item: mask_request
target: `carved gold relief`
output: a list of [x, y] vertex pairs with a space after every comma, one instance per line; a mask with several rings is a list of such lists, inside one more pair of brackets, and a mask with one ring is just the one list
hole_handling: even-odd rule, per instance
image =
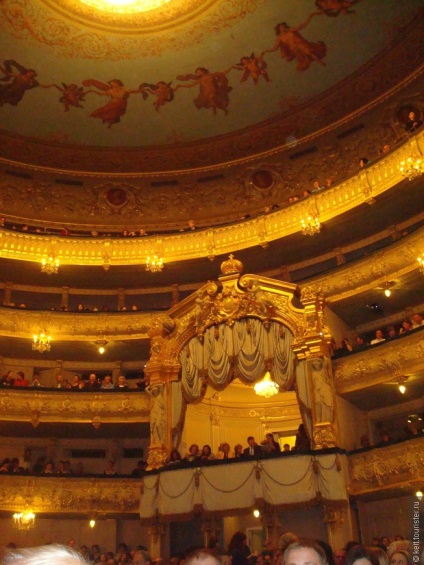
[[45, 390], [41, 392], [32, 389], [27, 391], [2, 390], [0, 398], [0, 420], [30, 422], [35, 427], [41, 422], [65, 422], [92, 423], [94, 427], [98, 426], [102, 423], [129, 422], [140, 423], [149, 421], [150, 408], [149, 404], [150, 400], [147, 393], [108, 393], [107, 397], [99, 393], [68, 393], [61, 391], [55, 392]]
[[339, 359], [333, 360], [333, 370], [335, 386], [338, 393], [343, 393], [391, 381], [402, 375], [415, 373], [422, 369], [424, 356], [424, 332], [419, 332], [408, 335], [397, 341], [384, 343], [379, 347]]
[[58, 339], [70, 341], [90, 340], [94, 342], [101, 336], [107, 339], [148, 339], [148, 329], [153, 315], [140, 312], [122, 313], [104, 314], [100, 312], [91, 314], [85, 312], [84, 316], [73, 313], [62, 312], [3, 309], [0, 318], [0, 335], [15, 337], [32, 338], [33, 335], [45, 330], [51, 335], [53, 340]]
[[[106, 253], [108, 266], [144, 264], [147, 256], [154, 254], [157, 243], [155, 237], [117, 239], [67, 238], [50, 237], [2, 230], [0, 234], [0, 254], [6, 258], [39, 262], [48, 251], [54, 248], [61, 265], [72, 264], [94, 266], [104, 266]], [[305, 206], [305, 202], [298, 202], [287, 208], [237, 224], [194, 233], [178, 233], [162, 236], [163, 259], [166, 263], [234, 252], [238, 249], [257, 246], [261, 231], [265, 228], [267, 241], [273, 241], [300, 231], [300, 222]], [[406, 273], [415, 268], [416, 248], [411, 242], [403, 254], [396, 256], [389, 248], [385, 253], [385, 265], [370, 261], [366, 276], [359, 267], [357, 272], [344, 269], [334, 277], [314, 281], [313, 290], [317, 291], [321, 287], [326, 296], [343, 297], [342, 292], [345, 287], [352, 288], [363, 285], [358, 291], [366, 291], [366, 284], [377, 283], [384, 276]], [[342, 183], [314, 196], [323, 223], [363, 203], [360, 176], [355, 176]], [[402, 147], [388, 155], [384, 162], [367, 168], [367, 174], [375, 179], [374, 193], [379, 194], [393, 187], [402, 180], [397, 167], [399, 161], [405, 154], [406, 149]], [[17, 185], [11, 200], [31, 201], [25, 191]], [[44, 207], [54, 208], [57, 197], [47, 199], [48, 193], [43, 195]], [[417, 141], [424, 147], [424, 132], [418, 134]], [[6, 197], [0, 190], [0, 201]], [[384, 177], [379, 175], [384, 166]], [[373, 171], [375, 166], [379, 173]], [[60, 206], [65, 202], [62, 198]]]
[[401, 444], [389, 446], [358, 454], [354, 454], [349, 457], [350, 493], [354, 495], [367, 493], [383, 487], [393, 487], [408, 484], [420, 486], [424, 479], [424, 438], [414, 439]]
[[119, 489], [115, 479], [71, 478], [73, 479], [51, 477], [45, 478], [3, 475], [1, 479], [2, 485], [0, 492], [0, 508], [4, 511], [15, 511], [30, 507], [34, 513], [75, 513], [106, 512], [115, 513], [136, 513], [139, 509], [140, 490], [140, 480], [119, 479]]

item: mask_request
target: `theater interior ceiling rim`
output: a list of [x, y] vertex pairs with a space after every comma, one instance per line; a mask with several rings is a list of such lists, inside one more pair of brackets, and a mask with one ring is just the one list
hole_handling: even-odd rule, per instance
[[[228, 3], [228, 0], [146, 0], [142, 2], [128, 1], [128, 5], [121, 10], [115, 9], [110, 5], [112, 0], [31, 0], [39, 3], [41, 7], [46, 7], [58, 16], [86, 27], [125, 35], [129, 34], [134, 35], [150, 33], [160, 30], [167, 30], [174, 29], [195, 19], [217, 5]], [[146, 5], [141, 9], [137, 8], [141, 4]], [[99, 7], [103, 4], [103, 8]]]

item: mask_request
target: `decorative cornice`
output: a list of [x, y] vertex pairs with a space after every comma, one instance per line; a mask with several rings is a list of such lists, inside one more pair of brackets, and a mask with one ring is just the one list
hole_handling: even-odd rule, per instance
[[140, 312], [88, 313], [81, 314], [66, 312], [19, 310], [19, 309], [0, 308], [1, 313], [0, 320], [0, 336], [27, 338], [44, 331], [48, 332], [54, 340], [79, 341], [95, 341], [99, 339], [111, 339], [115, 340], [130, 339], [148, 339], [147, 333], [153, 314]]
[[11, 476], [4, 475], [0, 476], [0, 507], [2, 511], [14, 512], [29, 509], [36, 514], [42, 513], [65, 514], [86, 514], [90, 515], [105, 514], [135, 514], [139, 511], [140, 491], [140, 480], [135, 479], [79, 478]]
[[350, 480], [349, 494], [357, 496], [370, 494], [387, 489], [393, 489], [401, 487], [404, 489], [409, 486], [413, 488], [422, 487], [424, 480], [424, 437], [399, 444], [350, 455], [348, 459]]
[[326, 297], [327, 303], [330, 304], [384, 285], [388, 280], [392, 280], [418, 269], [417, 257], [424, 251], [424, 227], [409, 236], [394, 243], [379, 252], [358, 261], [351, 265], [340, 267], [329, 275], [325, 275], [308, 280], [306, 284], [316, 290], [320, 289]]
[[113, 392], [101, 393], [56, 391], [46, 390], [38, 391], [33, 389], [21, 391], [3, 389], [0, 398], [0, 421], [30, 422], [35, 428], [40, 422], [47, 423], [89, 423], [98, 428], [101, 424], [112, 423], [136, 423], [149, 422], [150, 406], [150, 398], [147, 393], [131, 393]]
[[265, 246], [269, 243], [301, 231], [301, 220], [309, 216], [318, 214], [320, 221], [324, 223], [367, 202], [371, 203], [375, 197], [397, 186], [403, 179], [398, 169], [399, 161], [413, 153], [424, 153], [424, 132], [420, 132], [417, 136], [362, 172], [320, 193], [311, 196], [281, 210], [240, 223], [227, 226], [185, 233], [137, 238], [114, 239], [58, 237], [35, 235], [23, 232], [0, 231], [0, 256], [11, 259], [40, 262], [43, 256], [54, 256], [63, 265], [103, 266], [144, 264], [148, 256], [160, 253], [165, 263], [216, 256], [259, 245]]
[[424, 370], [424, 331], [417, 331], [398, 340], [388, 342], [360, 353], [353, 354], [333, 361], [333, 372], [336, 391], [340, 394], [369, 387], [390, 381], [408, 374], [412, 374]]

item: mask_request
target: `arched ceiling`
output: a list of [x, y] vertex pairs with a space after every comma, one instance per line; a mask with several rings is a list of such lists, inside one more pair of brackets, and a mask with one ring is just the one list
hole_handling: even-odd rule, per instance
[[[0, 3], [1, 49], [0, 119], [3, 132], [59, 146], [118, 148], [170, 147], [233, 134], [297, 112], [319, 97], [357, 72], [406, 33], [421, 4], [420, 0], [311, 0], [282, 2], [267, 0], [170, 0], [157, 8], [140, 12], [120, 13], [94, 7], [94, 0], [4, 0]], [[300, 134], [324, 126], [325, 115], [299, 127], [299, 117], [287, 127], [284, 140], [289, 143]], [[361, 95], [376, 96], [371, 77], [360, 87]]]

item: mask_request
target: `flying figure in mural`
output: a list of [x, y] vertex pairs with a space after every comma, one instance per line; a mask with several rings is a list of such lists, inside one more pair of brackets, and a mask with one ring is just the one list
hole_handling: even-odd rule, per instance
[[89, 90], [84, 94], [93, 93], [102, 96], [107, 96], [111, 99], [105, 105], [93, 111], [90, 115], [92, 117], [101, 119], [103, 123], [107, 123], [109, 128], [114, 124], [119, 123], [121, 117], [126, 113], [128, 97], [133, 93], [140, 93], [139, 89], [132, 90], [132, 89], [125, 88], [121, 80], [117, 79], [112, 79], [106, 84], [94, 79], [87, 79], [82, 82], [83, 86], [87, 87], [94, 86], [99, 90]]
[[316, 0], [315, 5], [326, 15], [330, 17], [336, 17], [341, 14], [344, 15], [354, 14], [356, 10], [352, 10], [351, 7], [362, 0]]
[[212, 108], [215, 115], [218, 109], [223, 110], [226, 116], [228, 112], [227, 108], [229, 104], [229, 92], [233, 89], [228, 84], [227, 74], [233, 68], [231, 67], [223, 72], [215, 72], [211, 73], [207, 68], [200, 67], [196, 69], [195, 74], [181, 75], [177, 76], [177, 80], [184, 81], [193, 80], [188, 84], [180, 84], [175, 87], [175, 91], [179, 88], [189, 88], [199, 86], [199, 95], [194, 101], [195, 106], [199, 109], [204, 108]]
[[273, 52], [280, 49], [282, 57], [288, 61], [297, 60], [297, 70], [302, 71], [307, 70], [312, 62], [315, 61], [324, 67], [325, 63], [321, 60], [326, 56], [327, 49], [325, 43], [321, 41], [314, 43], [305, 39], [299, 32], [306, 27], [314, 16], [323, 15], [323, 12], [313, 12], [306, 21], [298, 26], [291, 27], [285, 22], [278, 23], [275, 30], [277, 38], [275, 45], [271, 48], [264, 51], [261, 55], [262, 58], [265, 53]]
[[241, 58], [240, 63], [236, 64], [232, 68], [243, 71], [243, 73], [240, 82], [244, 82], [250, 77], [252, 78], [255, 85], [257, 84], [260, 76], [263, 76], [268, 83], [270, 80], [268, 73], [266, 70], [267, 66], [266, 62], [263, 60], [262, 56], [256, 57], [253, 52], [250, 56], [245, 56]]
[[[3, 67], [1, 65], [0, 70], [4, 75], [0, 80], [5, 82], [8, 81], [8, 84], [0, 85], [0, 105], [9, 104], [17, 106], [24, 96], [25, 92], [41, 85], [39, 83], [36, 79], [37, 74], [35, 70], [26, 68], [13, 60], [6, 60]], [[12, 71], [14, 67], [17, 72]]]
[[64, 105], [64, 111], [67, 112], [69, 111], [70, 107], [83, 108], [80, 102], [85, 101], [85, 98], [84, 98], [88, 91], [84, 91], [83, 87], [79, 87], [76, 84], [72, 83], [68, 85], [62, 82], [62, 87], [56, 84], [46, 85], [39, 85], [45, 88], [55, 88], [63, 94], [58, 101]]
[[146, 99], [149, 93], [156, 97], [156, 101], [154, 102], [154, 106], [157, 112], [166, 102], [172, 102], [174, 98], [174, 90], [171, 86], [172, 82], [167, 83], [163, 81], [159, 81], [157, 84], [143, 83], [140, 85], [139, 89], [142, 94], [144, 99]]

